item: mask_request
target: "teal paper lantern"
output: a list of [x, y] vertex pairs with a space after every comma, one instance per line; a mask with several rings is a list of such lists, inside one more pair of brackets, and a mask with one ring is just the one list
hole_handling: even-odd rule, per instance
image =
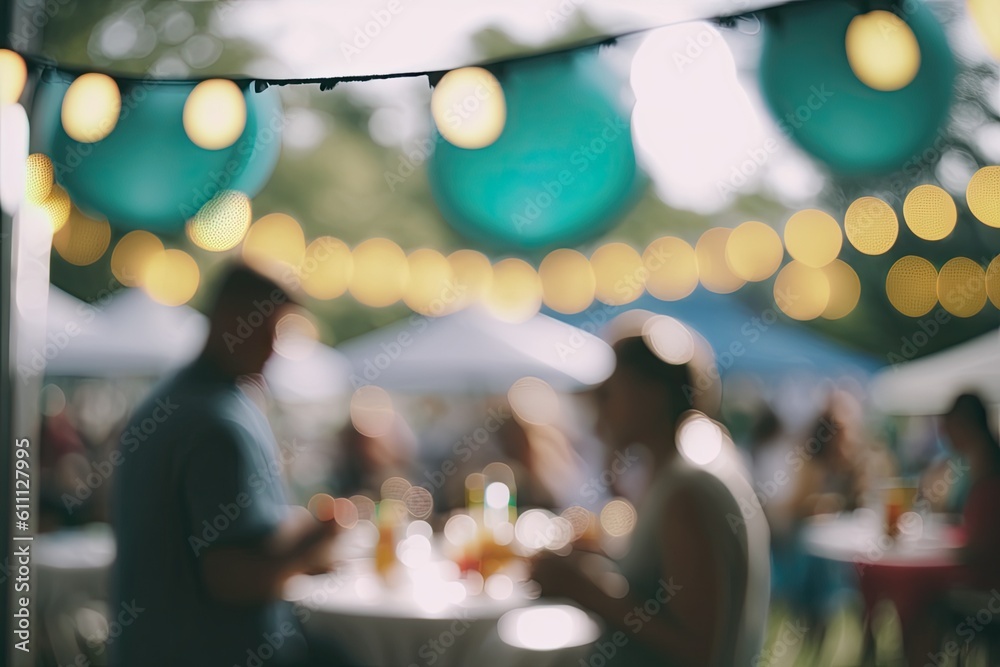
[[646, 183], [638, 170], [631, 137], [629, 111], [619, 103], [610, 84], [612, 80], [592, 50], [510, 63], [498, 73], [506, 102], [506, 123], [498, 139], [487, 147], [476, 149], [458, 148], [436, 134], [436, 148], [427, 166], [431, 192], [446, 221], [463, 236], [492, 248], [536, 249], [575, 244], [608, 230], [636, 201]]
[[272, 175], [279, 156], [284, 122], [279, 94], [271, 88], [256, 94], [249, 86], [243, 90], [246, 107], [246, 126], [233, 145], [215, 151], [199, 147], [188, 137], [183, 124], [184, 104], [197, 82], [139, 81], [118, 82], [122, 104], [117, 124], [107, 137], [93, 143], [80, 142], [68, 136], [61, 122], [62, 101], [74, 77], [50, 69], [42, 75], [33, 103], [32, 150], [47, 154], [55, 165], [57, 181], [66, 189], [75, 204], [88, 215], [106, 218], [113, 226], [123, 230], [143, 229], [166, 234], [182, 232], [185, 222], [221, 190], [237, 190], [253, 198]]
[[932, 145], [948, 116], [957, 68], [942, 27], [921, 0], [906, 0], [896, 12], [912, 31], [920, 50], [920, 67], [912, 81], [898, 90], [879, 91], [863, 83], [852, 70], [845, 46], [846, 32], [853, 18], [861, 13], [856, 5], [836, 0], [793, 3], [770, 12], [759, 71], [763, 95], [782, 131], [835, 172], [846, 175], [871, 176], [902, 170]]

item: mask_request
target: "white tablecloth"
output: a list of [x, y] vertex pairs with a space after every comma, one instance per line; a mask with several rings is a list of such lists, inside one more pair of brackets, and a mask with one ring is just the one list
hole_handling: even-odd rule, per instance
[[92, 600], [107, 601], [109, 597], [109, 578], [116, 551], [114, 536], [110, 527], [101, 523], [77, 529], [67, 529], [38, 535], [34, 537], [32, 558], [38, 589], [37, 603], [42, 611], [46, 610], [54, 605], [65, 605], [80, 601]]
[[804, 548], [814, 555], [825, 559], [851, 563], [878, 563], [886, 565], [913, 565], [946, 564], [956, 562], [960, 544], [949, 527], [931, 517], [923, 518], [916, 514], [907, 519], [900, 535], [893, 539], [885, 535], [881, 520], [875, 512], [870, 510], [859, 510], [851, 514], [816, 517], [805, 526], [803, 534]]
[[[303, 619], [306, 635], [336, 641], [366, 667], [550, 667], [579, 664], [579, 659], [587, 655], [588, 644], [599, 636], [599, 627], [582, 612], [574, 608], [573, 627], [567, 628], [565, 611], [532, 618], [534, 634], [547, 638], [563, 636], [566, 640], [555, 639], [551, 647], [538, 650], [504, 641], [498, 631], [498, 623], [504, 614], [528, 606], [540, 606], [539, 602], [530, 600], [516, 588], [507, 599], [497, 600], [482, 594], [447, 600], [448, 590], [461, 585], [454, 582], [444, 584], [444, 591], [430, 592], [443, 586], [441, 582], [434, 582], [422, 590], [419, 583], [386, 589], [372, 573], [354, 570], [344, 573], [292, 579], [286, 591], [286, 598], [297, 605], [296, 614]], [[545, 624], [552, 621], [551, 630]]]

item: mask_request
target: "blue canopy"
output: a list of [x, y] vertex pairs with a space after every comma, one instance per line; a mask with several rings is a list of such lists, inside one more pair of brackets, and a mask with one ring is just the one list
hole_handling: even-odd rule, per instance
[[583, 313], [567, 315], [546, 311], [551, 315], [590, 332], [599, 332], [607, 322], [620, 313], [637, 308], [675, 317], [696, 329], [713, 346], [721, 374], [741, 373], [768, 376], [803, 373], [825, 376], [858, 375], [867, 377], [882, 365], [875, 357], [848, 348], [789, 320], [773, 306], [759, 311], [752, 309], [731, 295], [719, 295], [700, 288], [687, 298], [673, 302], [661, 301], [647, 294], [625, 306], [609, 306], [596, 302]]

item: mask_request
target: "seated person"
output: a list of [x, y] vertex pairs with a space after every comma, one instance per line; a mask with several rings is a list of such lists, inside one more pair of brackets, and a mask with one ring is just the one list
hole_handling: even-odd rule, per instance
[[964, 555], [966, 567], [965, 577], [969, 585], [987, 590], [1000, 586], [1000, 446], [991, 431], [986, 408], [981, 398], [973, 394], [962, 394], [955, 401], [951, 409], [944, 418], [944, 428], [953, 449], [969, 464], [970, 487], [963, 513], [963, 524], [966, 540]]
[[[695, 667], [749, 665], [760, 651], [768, 603], [768, 531], [762, 511], [741, 512], [741, 507], [752, 507], [752, 489], [738, 471], [738, 454], [725, 442], [713, 460], [700, 465], [686, 459], [689, 443], [678, 447], [677, 430], [692, 411], [719, 398], [709, 347], [695, 333], [672, 318], [633, 311], [614, 323], [621, 331], [613, 344], [617, 361], [615, 372], [597, 391], [598, 426], [607, 445], [618, 450], [640, 443], [654, 454], [652, 481], [637, 506], [638, 519], [628, 554], [618, 563], [629, 587], [623, 598], [610, 594], [587, 575], [583, 557], [544, 556], [536, 561], [533, 575], [544, 595], [569, 598], [600, 616], [609, 630], [601, 642], [613, 641], [619, 652], [610, 664], [632, 665], [679, 665]], [[645, 613], [655, 599], [657, 613]]]

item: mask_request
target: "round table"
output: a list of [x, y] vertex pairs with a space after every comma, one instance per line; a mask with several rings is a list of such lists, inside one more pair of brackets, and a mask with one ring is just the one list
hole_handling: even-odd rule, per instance
[[[386, 587], [368, 560], [353, 561], [332, 574], [294, 577], [287, 586], [285, 597], [295, 605], [295, 615], [303, 621], [305, 635], [335, 641], [366, 667], [443, 667], [471, 665], [478, 667], [504, 667], [576, 664], [600, 633], [600, 627], [581, 610], [563, 605], [549, 605], [530, 599], [522, 588], [512, 582], [508, 590], [495, 591], [493, 598], [458, 581], [435, 571], [437, 566], [447, 569], [449, 564], [435, 564], [425, 569], [400, 568], [397, 584]], [[519, 617], [527, 606], [541, 613], [528, 616], [531, 631], [524, 636], [525, 620]]]
[[93, 524], [81, 528], [67, 529], [35, 535], [32, 548], [32, 561], [38, 582], [38, 595], [36, 599], [40, 609], [46, 611], [52, 607], [73, 603], [82, 599], [106, 602], [109, 597], [109, 573], [115, 558], [116, 550], [115, 540], [111, 527], [105, 524]]
[[960, 582], [962, 571], [958, 560], [962, 542], [960, 530], [931, 516], [926, 518], [911, 512], [902, 518], [900, 535], [894, 539], [885, 535], [880, 517], [872, 510], [859, 510], [851, 514], [817, 516], [804, 527], [803, 540], [805, 550], [818, 557], [852, 564], [858, 576], [859, 587], [864, 600], [867, 623], [875, 606], [882, 600], [888, 600], [894, 605], [899, 616], [904, 643], [911, 641], [918, 631], [918, 625], [930, 607], [940, 600], [946, 592]]

